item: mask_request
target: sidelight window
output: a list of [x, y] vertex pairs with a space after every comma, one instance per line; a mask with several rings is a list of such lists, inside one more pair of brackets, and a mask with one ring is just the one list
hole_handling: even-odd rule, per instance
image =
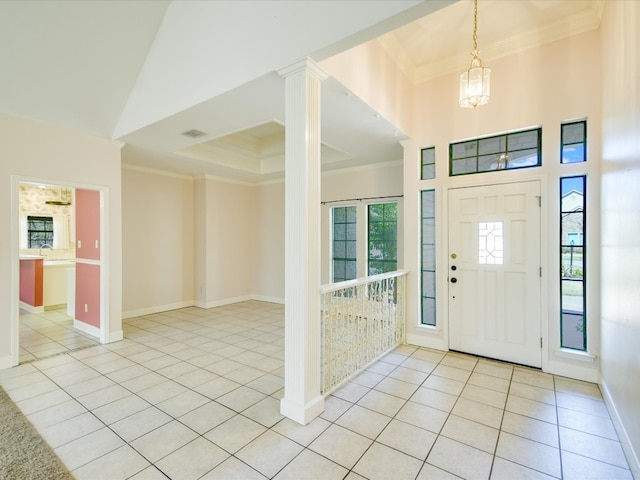
[[586, 197], [586, 176], [574, 176], [560, 178], [561, 200], [560, 225], [561, 238], [560, 243], [561, 266], [560, 270], [561, 280], [561, 347], [579, 350], [586, 350], [587, 343], [585, 281], [586, 264], [585, 248], [586, 217], [585, 213]]
[[435, 190], [426, 190], [421, 192], [421, 305], [421, 323], [425, 325], [436, 326], [436, 271], [435, 218]]

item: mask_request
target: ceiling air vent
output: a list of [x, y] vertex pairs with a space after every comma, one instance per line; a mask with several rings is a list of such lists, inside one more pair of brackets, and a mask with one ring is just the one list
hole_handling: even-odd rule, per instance
[[189, 136], [187, 137], [195, 138], [200, 137], [206, 135], [206, 133], [195, 129], [193, 129], [182, 133], [182, 135]]

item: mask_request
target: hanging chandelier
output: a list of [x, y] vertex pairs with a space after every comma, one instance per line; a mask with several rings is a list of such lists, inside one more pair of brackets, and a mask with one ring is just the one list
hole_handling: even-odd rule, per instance
[[484, 105], [489, 101], [490, 93], [490, 77], [491, 69], [484, 66], [483, 62], [478, 55], [479, 51], [477, 47], [477, 0], [474, 0], [474, 22], [472, 59], [468, 69], [460, 75], [460, 86], [459, 105], [464, 108], [474, 108], [480, 105]]

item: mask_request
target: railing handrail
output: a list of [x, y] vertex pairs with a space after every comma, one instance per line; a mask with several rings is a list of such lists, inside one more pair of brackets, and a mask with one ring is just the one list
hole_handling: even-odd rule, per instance
[[399, 277], [408, 274], [408, 270], [400, 270], [374, 275], [341, 282], [327, 284], [320, 287], [320, 293], [323, 294], [335, 291], [366, 284], [390, 278]]

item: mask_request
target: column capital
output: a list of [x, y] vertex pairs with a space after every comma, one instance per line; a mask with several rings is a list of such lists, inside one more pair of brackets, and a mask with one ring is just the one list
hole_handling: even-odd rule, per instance
[[306, 57], [292, 64], [277, 71], [277, 72], [281, 77], [285, 78], [304, 71], [308, 71], [321, 81], [326, 80], [330, 75], [322, 69], [318, 64], [309, 57]]

